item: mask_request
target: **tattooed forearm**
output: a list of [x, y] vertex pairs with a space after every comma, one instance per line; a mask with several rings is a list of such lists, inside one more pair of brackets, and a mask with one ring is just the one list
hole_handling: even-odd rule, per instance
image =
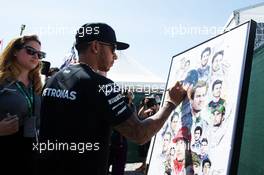
[[134, 114], [127, 120], [114, 128], [126, 137], [139, 144], [143, 144], [150, 140], [152, 136], [156, 134], [160, 129], [163, 125], [169, 116], [171, 112], [175, 109], [175, 107], [172, 103], [165, 102], [164, 106], [154, 115], [144, 120], [140, 121], [136, 115], [137, 114]]

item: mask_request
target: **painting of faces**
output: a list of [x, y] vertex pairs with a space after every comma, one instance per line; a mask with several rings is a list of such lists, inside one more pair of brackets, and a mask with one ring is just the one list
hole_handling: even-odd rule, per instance
[[236, 113], [238, 102], [241, 77], [241, 72], [243, 72], [244, 47], [246, 40], [246, 33], [247, 25], [237, 30], [232, 31], [208, 41], [174, 57], [172, 63], [169, 77], [167, 83], [169, 88], [177, 81], [182, 82], [184, 86], [189, 87], [186, 98], [183, 101], [171, 114], [169, 118], [163, 127], [156, 136], [151, 155], [149, 171], [148, 174], [179, 175], [223, 175], [228, 174], [228, 163], [231, 155], [230, 153], [232, 145], [232, 134], [235, 130]]

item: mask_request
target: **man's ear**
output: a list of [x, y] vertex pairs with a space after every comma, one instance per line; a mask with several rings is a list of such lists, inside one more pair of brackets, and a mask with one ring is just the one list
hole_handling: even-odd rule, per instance
[[96, 41], [92, 41], [91, 44], [91, 49], [92, 53], [97, 54], [99, 49], [99, 43]]

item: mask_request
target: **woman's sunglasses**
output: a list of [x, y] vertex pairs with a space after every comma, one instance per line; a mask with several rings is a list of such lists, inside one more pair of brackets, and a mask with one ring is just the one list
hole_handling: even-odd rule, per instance
[[23, 46], [23, 47], [26, 51], [27, 54], [31, 55], [35, 55], [37, 53], [39, 59], [42, 59], [46, 57], [46, 53], [41, 51], [37, 51], [37, 50], [30, 46]]

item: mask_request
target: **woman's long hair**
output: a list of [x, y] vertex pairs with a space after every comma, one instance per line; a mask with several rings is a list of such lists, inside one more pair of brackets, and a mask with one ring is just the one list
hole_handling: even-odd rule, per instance
[[[15, 57], [15, 52], [21, 49], [23, 45], [25, 45], [27, 42], [34, 41], [38, 42], [41, 46], [41, 43], [36, 35], [28, 35], [30, 36], [25, 36], [17, 38], [14, 39], [10, 41], [0, 56], [0, 85], [8, 79], [12, 80], [13, 81], [17, 80], [18, 75], [22, 72], [21, 71]], [[39, 95], [40, 95], [42, 87], [41, 77], [40, 76], [41, 62], [39, 62], [39, 63], [34, 69], [29, 72], [29, 78], [32, 83], [33, 83], [34, 91]]]

